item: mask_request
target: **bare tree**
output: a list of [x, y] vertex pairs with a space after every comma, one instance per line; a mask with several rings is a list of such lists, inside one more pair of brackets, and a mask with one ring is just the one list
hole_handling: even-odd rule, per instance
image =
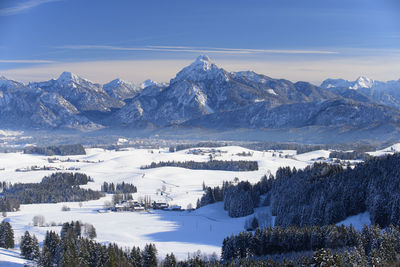
[[109, 209], [113, 207], [113, 203], [109, 201], [105, 201], [103, 205], [104, 210], [105, 209]]
[[143, 200], [143, 203], [146, 210], [150, 208], [151, 206], [151, 197], [148, 195], [146, 195]]
[[97, 235], [95, 227], [91, 224], [86, 223], [84, 226], [84, 235], [89, 238], [92, 239], [97, 237]]
[[34, 216], [32, 220], [33, 220], [33, 224], [34, 226], [38, 226], [42, 227], [44, 225], [45, 221], [45, 217], [42, 215], [38, 215]]

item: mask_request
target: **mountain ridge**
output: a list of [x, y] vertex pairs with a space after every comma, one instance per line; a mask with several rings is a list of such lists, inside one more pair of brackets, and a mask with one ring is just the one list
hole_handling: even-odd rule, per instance
[[125, 128], [137, 129], [149, 126], [160, 129], [174, 125], [180, 125], [184, 127], [201, 127], [221, 130], [238, 128], [261, 129], [296, 128], [315, 126], [328, 126], [357, 128], [386, 123], [398, 125], [400, 116], [396, 100], [400, 101], [394, 93], [398, 82], [400, 87], [400, 81], [381, 82], [362, 77], [353, 82], [342, 79], [327, 79], [319, 87], [307, 82], [300, 81], [295, 83], [284, 79], [276, 79], [251, 71], [229, 72], [219, 67], [207, 56], [198, 56], [196, 60], [181, 70], [167, 83], [159, 83], [148, 80], [139, 85], [117, 78], [103, 85], [95, 83], [70, 72], [64, 72], [56, 79], [26, 84], [10, 80], [4, 77], [0, 77], [0, 122], [4, 125], [11, 125], [22, 122], [14, 126], [55, 129], [60, 128], [78, 129]]

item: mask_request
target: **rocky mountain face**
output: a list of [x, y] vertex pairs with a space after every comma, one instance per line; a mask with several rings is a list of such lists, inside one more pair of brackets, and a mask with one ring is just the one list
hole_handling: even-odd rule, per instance
[[385, 82], [373, 80], [366, 77], [359, 77], [356, 81], [351, 81], [340, 79], [328, 79], [322, 82], [321, 87], [339, 95], [346, 97], [352, 96], [350, 98], [360, 101], [364, 100], [369, 99], [369, 101], [374, 101], [381, 104], [391, 106], [396, 108], [400, 108], [400, 79], [396, 81], [389, 81]]
[[312, 126], [332, 126], [357, 128], [383, 124], [399, 124], [400, 114], [399, 108], [400, 98], [400, 81], [395, 81], [383, 83], [362, 77], [353, 82], [340, 79], [329, 79], [323, 82], [320, 87], [304, 82], [293, 83], [283, 79], [276, 79], [250, 71], [229, 72], [217, 66], [207, 56], [200, 56], [191, 64], [183, 69], [167, 84], [147, 80], [138, 86], [120, 79], [116, 79], [104, 85], [94, 83], [69, 72], [62, 73], [59, 78], [44, 82], [31, 83], [27, 85], [0, 77], [0, 123], [6, 127], [17, 128], [62, 128], [95, 129], [104, 127], [119, 128], [141, 128], [151, 125], [158, 128], [174, 125], [180, 127], [200, 127], [214, 129], [233, 129], [238, 128], [259, 129], [298, 128]]
[[108, 83], [103, 85], [103, 88], [107, 93], [110, 97], [120, 100], [124, 100], [130, 98], [132, 98], [139, 94], [143, 88], [135, 86], [135, 85], [129, 82], [127, 82], [118, 78]]
[[28, 128], [32, 127], [37, 128], [55, 128], [62, 127], [66, 128], [91, 129], [99, 128], [100, 126], [93, 123], [85, 117], [80, 115], [78, 109], [59, 94], [55, 92], [47, 92], [39, 88], [32, 88], [11, 80], [7, 80], [3, 76], [0, 80], [0, 121], [2, 126], [16, 128]]
[[287, 80], [275, 79], [249, 71], [245, 72], [230, 73], [212, 63], [208, 57], [200, 56], [190, 65], [181, 70], [170, 82], [168, 86], [161, 86], [155, 85], [145, 90], [130, 103], [117, 112], [115, 121], [120, 121], [130, 124], [134, 124], [140, 121], [147, 121], [159, 126], [163, 126], [173, 123], [181, 123], [188, 120], [217, 112], [234, 110], [260, 102], [271, 108], [284, 104], [302, 102], [310, 102], [336, 98], [337, 96], [323, 89], [304, 82], [293, 83]]
[[188, 121], [183, 124], [184, 126], [208, 128], [212, 129], [235, 128], [297, 128], [309, 126], [335, 126], [356, 127], [360, 128], [382, 123], [393, 123], [398, 124], [400, 121], [400, 111], [396, 109], [382, 105], [359, 102], [348, 99], [338, 99], [318, 102], [311, 102], [287, 104], [272, 108], [268, 107], [265, 103], [257, 103], [249, 107], [227, 112], [221, 112], [208, 115], [201, 118]]
[[63, 72], [56, 81], [53, 79], [49, 81], [36, 83], [31, 83], [27, 86], [31, 88], [41, 89], [48, 92], [58, 93], [60, 95], [76, 107], [79, 111], [94, 111], [107, 112], [111, 110], [111, 108], [120, 108], [125, 104], [117, 98], [110, 97], [101, 85], [93, 83], [76, 75], [69, 72]]

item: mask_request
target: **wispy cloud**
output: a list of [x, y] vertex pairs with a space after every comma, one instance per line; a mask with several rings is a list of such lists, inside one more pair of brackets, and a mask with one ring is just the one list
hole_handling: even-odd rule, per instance
[[[216, 63], [217, 65], [224, 68], [228, 71], [234, 71], [251, 70], [276, 78], [285, 78], [294, 81], [300, 80], [313, 82], [318, 85], [322, 80], [329, 78], [341, 78], [353, 80], [362, 75], [379, 80], [391, 80], [399, 78], [400, 60], [400, 55], [396, 56], [363, 58], [342, 58], [332, 57], [328, 59], [324, 58], [312, 59], [297, 59], [289, 57], [284, 60], [277, 59], [267, 60], [263, 60], [259, 58], [237, 60], [220, 58]], [[168, 81], [175, 76], [177, 72], [192, 62], [192, 60], [174, 60], [170, 59], [158, 60], [148, 59], [150, 60], [114, 60], [75, 62], [57, 62], [53, 64], [49, 64], [27, 65], [26, 67], [0, 70], [0, 75], [16, 80], [25, 82], [34, 81], [41, 81], [56, 77], [64, 71], [70, 71], [96, 82], [104, 83], [116, 78], [116, 77], [137, 83], [141, 82], [148, 78], [160, 81]]]
[[17, 5], [5, 8], [0, 9], [0, 16], [3, 16], [14, 15], [28, 10], [43, 4], [52, 2], [61, 1], [63, 0], [30, 0], [20, 3], [17, 4]]
[[178, 52], [201, 53], [230, 54], [339, 54], [335, 51], [313, 50], [300, 50], [292, 49], [288, 50], [280, 49], [263, 49], [229, 48], [207, 47], [174, 46], [154, 46], [132, 47], [113, 46], [107, 45], [67, 45], [63, 46], [58, 46], [57, 48], [65, 49], [80, 50], [102, 50], [125, 51], [147, 51], [170, 52]]
[[0, 59], [0, 63], [21, 63], [32, 64], [49, 63], [55, 63], [55, 61], [47, 60], [29, 60], [21, 59], [23, 60], [17, 59]]

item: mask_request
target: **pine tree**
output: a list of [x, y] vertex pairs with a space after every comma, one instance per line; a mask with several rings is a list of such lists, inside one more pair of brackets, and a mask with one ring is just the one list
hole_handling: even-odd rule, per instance
[[43, 246], [42, 251], [41, 250], [39, 261], [39, 265], [43, 267], [52, 267], [53, 265], [53, 259], [51, 253], [47, 247], [45, 246]]
[[10, 223], [4, 220], [0, 223], [0, 247], [7, 248], [14, 248], [14, 233]]
[[145, 267], [156, 267], [157, 265], [157, 251], [155, 245], [151, 244], [146, 244], [144, 249], [142, 253], [143, 265]]
[[38, 260], [40, 256], [40, 252], [39, 243], [37, 237], [34, 235], [33, 234], [32, 241], [32, 259], [34, 260]]
[[4, 224], [5, 234], [5, 248], [14, 248], [14, 232], [12, 228], [10, 223], [9, 222], [5, 222]]
[[43, 244], [42, 254], [41, 258], [43, 258], [50, 262], [49, 264], [56, 263], [56, 256], [57, 252], [60, 242], [60, 237], [53, 231], [47, 231], [46, 234]]
[[33, 238], [27, 230], [21, 238], [21, 242], [20, 246], [21, 254], [25, 259], [31, 260], [35, 260], [39, 259], [40, 254], [38, 241], [35, 235], [33, 235]]
[[81, 235], [81, 223], [78, 221], [76, 221], [74, 229], [74, 232], [76, 237], [80, 237]]
[[129, 260], [133, 266], [138, 267], [142, 265], [142, 258], [141, 253], [139, 247], [133, 247], [129, 255]]
[[29, 232], [27, 230], [21, 238], [21, 242], [20, 246], [21, 254], [25, 259], [30, 259], [30, 257], [32, 253], [32, 239]]
[[176, 267], [177, 264], [176, 259], [173, 253], [170, 254], [172, 255], [166, 254], [165, 260], [164, 258], [163, 265], [161, 266], [166, 267]]

